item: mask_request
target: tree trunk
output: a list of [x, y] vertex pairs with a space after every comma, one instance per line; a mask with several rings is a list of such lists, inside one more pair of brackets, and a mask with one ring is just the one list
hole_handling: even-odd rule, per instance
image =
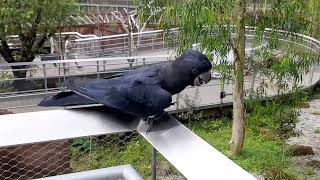
[[234, 50], [235, 60], [234, 80], [233, 101], [233, 116], [232, 135], [230, 143], [230, 148], [232, 155], [239, 155], [242, 149], [244, 141], [245, 134], [244, 119], [244, 71], [245, 49], [245, 0], [237, 0], [236, 3], [237, 8], [236, 13], [237, 20], [236, 23], [236, 41]]
[[30, 83], [25, 79], [23, 79], [27, 77], [26, 76], [27, 71], [26, 70], [22, 70], [26, 68], [26, 66], [13, 66], [11, 67], [13, 71], [12, 72], [14, 76], [14, 78], [20, 78], [22, 79], [14, 80], [13, 85], [14, 88], [19, 91], [24, 90], [29, 90], [30, 88]]

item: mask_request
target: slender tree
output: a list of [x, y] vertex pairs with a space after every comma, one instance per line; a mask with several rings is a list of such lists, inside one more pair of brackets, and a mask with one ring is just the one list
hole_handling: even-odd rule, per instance
[[[314, 63], [319, 60], [319, 56], [310, 58], [311, 55], [309, 51], [300, 50], [295, 47], [295, 43], [286, 43], [280, 39], [288, 39], [294, 41], [299, 41], [299, 37], [293, 33], [307, 33], [314, 36], [318, 36], [319, 26], [315, 23], [319, 18], [319, 5], [318, 0], [291, 0], [285, 1], [277, 0], [259, 1], [253, 0], [249, 1], [243, 0], [182, 0], [176, 1], [162, 0], [158, 0], [155, 4], [165, 8], [159, 17], [161, 17], [161, 27], [167, 30], [167, 34], [174, 37], [173, 44], [178, 53], [197, 44], [200, 50], [216, 61], [214, 54], [218, 53], [221, 57], [215, 67], [215, 69], [220, 71], [224, 77], [230, 77], [230, 72], [233, 76], [234, 86], [233, 93], [234, 103], [232, 135], [230, 143], [231, 155], [238, 155], [243, 147], [245, 134], [244, 105], [244, 77], [254, 71], [259, 71], [257, 76], [267, 78], [274, 82], [279, 89], [279, 93], [285, 91], [289, 85], [287, 78], [293, 79], [293, 84], [300, 82], [303, 73], [307, 72]], [[245, 34], [249, 29], [253, 30], [254, 39], [251, 42], [253, 47], [262, 47], [255, 51], [251, 59], [259, 59], [250, 63], [245, 56], [245, 46], [246, 38]], [[228, 52], [234, 52], [234, 62], [230, 65], [227, 56]], [[173, 27], [179, 27], [179, 34], [174, 34], [169, 30]], [[246, 26], [255, 26], [252, 28], [246, 28]]]
[[233, 155], [238, 155], [241, 151], [243, 146], [245, 133], [244, 104], [244, 75], [245, 53], [245, 27], [246, 5], [245, 0], [236, 0], [236, 24], [235, 22], [236, 28], [236, 34], [234, 50], [234, 58], [235, 56], [234, 63], [235, 67], [234, 72], [234, 78], [233, 101], [233, 115], [232, 136], [230, 142], [230, 148]]

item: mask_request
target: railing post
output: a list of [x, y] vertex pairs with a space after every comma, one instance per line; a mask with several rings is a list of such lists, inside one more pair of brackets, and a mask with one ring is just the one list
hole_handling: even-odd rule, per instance
[[152, 35], [152, 50], [154, 50], [154, 35]]
[[61, 64], [63, 65], [63, 75], [64, 83], [66, 80], [66, 70], [67, 72], [66, 67], [66, 63]]
[[251, 96], [254, 95], [254, 88], [256, 76], [256, 72], [257, 73], [255, 69], [253, 69], [251, 82], [250, 93]]
[[316, 65], [313, 65], [313, 66], [310, 76], [310, 86], [312, 86], [314, 73], [315, 71]]
[[162, 36], [163, 50], [165, 47], [165, 36], [163, 32], [162, 33], [163, 38]]
[[176, 97], [176, 108], [178, 111], [179, 107], [179, 103], [180, 97], [180, 93], [178, 93]]
[[143, 58], [143, 66], [147, 65], [146, 64], [146, 58]]
[[41, 65], [43, 66], [42, 69], [43, 67], [44, 81], [45, 90], [46, 92], [48, 88], [47, 81], [46, 68], [46, 64]]
[[156, 173], [157, 161], [156, 156], [157, 158], [157, 151], [153, 146], [152, 151], [152, 180], [156, 180]]
[[60, 87], [61, 85], [61, 63], [58, 63], [58, 83]]
[[100, 74], [99, 61], [96, 61], [97, 67], [97, 78], [100, 79]]
[[106, 69], [106, 61], [103, 61], [103, 70], [105, 73]]

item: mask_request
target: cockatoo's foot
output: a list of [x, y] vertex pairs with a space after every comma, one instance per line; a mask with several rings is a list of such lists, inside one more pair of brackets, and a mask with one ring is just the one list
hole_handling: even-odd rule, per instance
[[146, 121], [146, 122], [149, 126], [146, 132], [147, 135], [155, 125], [159, 123], [162, 118], [168, 114], [167, 112], [163, 112], [163, 113], [155, 115], [149, 116], [145, 118], [141, 119], [145, 121]]

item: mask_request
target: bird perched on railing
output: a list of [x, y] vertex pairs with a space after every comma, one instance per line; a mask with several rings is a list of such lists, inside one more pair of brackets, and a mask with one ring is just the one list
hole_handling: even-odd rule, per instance
[[172, 95], [176, 94], [180, 92], [190, 85], [195, 86], [199, 86], [210, 81], [211, 77], [210, 71], [212, 66], [206, 55], [196, 50], [188, 49], [181, 56], [170, 62], [166, 62], [140, 68], [120, 74], [115, 77], [107, 79], [70, 79], [65, 82], [66, 88], [72, 91], [66, 92], [62, 92], [54, 96], [45, 99], [40, 102], [39, 106], [66, 106], [90, 104], [101, 103], [108, 107], [114, 108], [129, 114], [140, 117], [145, 120], [150, 124], [149, 129], [153, 126], [154, 121], [159, 120], [165, 114], [164, 110], [172, 104]]

